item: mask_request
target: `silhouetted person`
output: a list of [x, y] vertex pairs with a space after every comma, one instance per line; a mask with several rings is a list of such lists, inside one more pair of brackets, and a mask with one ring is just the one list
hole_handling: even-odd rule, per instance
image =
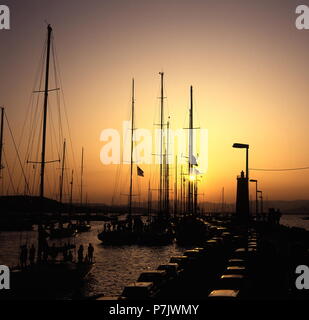
[[89, 263], [92, 263], [93, 262], [93, 258], [94, 248], [91, 243], [89, 243], [88, 250], [88, 257]]
[[53, 262], [55, 262], [57, 255], [57, 250], [55, 246], [55, 243], [53, 243], [50, 253], [51, 257]]
[[34, 265], [35, 257], [35, 255], [36, 251], [34, 246], [33, 243], [29, 251], [29, 260], [31, 265]]
[[69, 262], [72, 262], [73, 261], [73, 257], [72, 252], [73, 251], [69, 250], [68, 257], [67, 258]]
[[21, 246], [20, 247], [20, 262], [21, 268], [25, 268], [27, 264], [27, 255], [28, 249], [27, 251], [27, 246], [23, 245]]
[[48, 246], [44, 246], [43, 251], [43, 262], [45, 262], [46, 263], [48, 259], [49, 247]]
[[24, 259], [25, 267], [27, 266], [28, 254], [28, 250], [27, 245], [24, 245], [23, 250]]
[[78, 250], [78, 261], [79, 263], [83, 262], [83, 252], [84, 250], [83, 245], [80, 245], [79, 249]]
[[63, 260], [66, 261], [68, 260], [68, 251], [67, 246], [66, 246], [63, 251]]

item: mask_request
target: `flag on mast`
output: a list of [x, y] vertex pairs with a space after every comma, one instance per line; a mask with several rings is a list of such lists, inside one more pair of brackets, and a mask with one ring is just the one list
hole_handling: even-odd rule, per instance
[[138, 176], [144, 177], [144, 172], [138, 165], [137, 167], [137, 172]]
[[191, 165], [197, 166], [198, 164], [195, 156], [193, 155], [191, 155], [189, 160]]

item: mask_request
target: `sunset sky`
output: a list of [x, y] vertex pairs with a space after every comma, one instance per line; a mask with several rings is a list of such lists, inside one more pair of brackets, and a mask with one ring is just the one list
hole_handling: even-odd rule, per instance
[[[171, 127], [175, 129], [187, 126], [190, 84], [194, 89], [195, 125], [209, 130], [208, 169], [201, 182], [199, 192], [205, 194], [204, 201], [220, 201], [221, 187], [225, 188], [226, 201], [234, 202], [236, 192], [236, 177], [245, 167], [245, 152], [231, 148], [234, 142], [250, 143], [250, 168], [289, 168], [309, 166], [308, 130], [309, 108], [309, 30], [297, 30], [295, 26], [295, 7], [307, 1], [281, 0], [185, 0], [83, 0], [50, 1], [44, 0], [4, 1], [0, 3], [8, 5], [11, 12], [11, 31], [0, 30], [1, 51], [0, 56], [0, 105], [4, 106], [17, 141], [20, 141], [21, 129], [25, 120], [46, 35], [46, 21], [53, 26], [55, 43], [62, 79], [62, 87], [71, 130], [75, 161], [75, 171], [80, 170], [80, 148], [85, 147], [85, 189], [89, 201], [111, 203], [117, 172], [117, 165], [107, 166], [100, 163], [100, 151], [104, 144], [100, 139], [101, 131], [108, 128], [120, 130], [123, 121], [130, 120], [131, 78], [135, 77], [136, 97], [136, 127], [152, 129], [158, 118], [160, 86], [159, 71], [165, 71], [166, 111], [171, 118]], [[309, 170], [284, 172], [250, 172], [250, 178], [258, 179], [260, 189], [264, 191], [264, 198], [279, 200], [309, 199]], [[139, 179], [142, 197], [146, 197], [149, 177], [155, 185], [154, 170], [142, 165], [146, 177]], [[6, 128], [4, 148], [13, 165], [14, 153], [13, 146]], [[25, 134], [20, 150], [23, 160], [26, 141]], [[47, 196], [57, 197], [47, 186]], [[78, 201], [78, 179], [74, 199]], [[73, 169], [73, 164], [68, 162], [66, 171]], [[4, 169], [4, 183], [8, 183], [8, 176]], [[51, 101], [51, 108], [58, 106]], [[56, 156], [48, 154], [49, 160]], [[13, 183], [19, 179], [17, 173]], [[254, 185], [250, 189], [253, 196]]]

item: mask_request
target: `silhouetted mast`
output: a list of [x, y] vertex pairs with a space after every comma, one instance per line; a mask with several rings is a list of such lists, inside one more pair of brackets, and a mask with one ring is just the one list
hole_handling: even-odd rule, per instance
[[73, 194], [73, 183], [74, 171], [72, 170], [70, 185], [70, 206], [72, 209]]
[[2, 162], [3, 146], [3, 139], [4, 123], [4, 109], [5, 108], [1, 107], [1, 121], [0, 138], [0, 179], [2, 178], [1, 174], [3, 167]]
[[149, 221], [150, 221], [152, 205], [152, 197], [150, 185], [150, 181], [149, 179], [148, 188], [148, 217]]
[[64, 176], [65, 164], [66, 148], [66, 141], [64, 138], [63, 148], [63, 152], [62, 163], [61, 170], [60, 185], [59, 202], [62, 203], [63, 187]]
[[191, 85], [190, 90], [190, 101], [189, 122], [189, 148], [188, 177], [188, 213], [191, 214], [193, 213], [193, 181], [191, 181], [193, 172], [193, 144], [193, 88]]
[[177, 174], [178, 175], [177, 171], [178, 167], [177, 155], [176, 154], [175, 161], [175, 174], [174, 191], [174, 218], [177, 214], [178, 204], [177, 200], [178, 202], [178, 194], [177, 190], [178, 186], [178, 178]]
[[165, 193], [165, 215], [168, 215], [169, 213], [169, 155], [169, 121], [167, 121], [167, 135], [165, 153]]
[[180, 186], [180, 205], [181, 215], [183, 212], [183, 202], [184, 204], [183, 197], [183, 166], [181, 163], [181, 172], [180, 174], [181, 178], [180, 183], [181, 181]]
[[132, 200], [133, 182], [133, 147], [134, 129], [134, 106], [135, 102], [134, 89], [135, 91], [134, 84], [134, 77], [132, 80], [132, 106], [131, 125], [131, 148], [130, 153], [131, 151], [130, 158], [130, 181], [129, 200], [129, 216], [131, 216], [132, 212]]
[[162, 194], [164, 182], [163, 165], [163, 143], [164, 123], [164, 73], [160, 71], [161, 82], [161, 86], [160, 107], [160, 175], [159, 196], [159, 212], [161, 216], [162, 214], [162, 202], [163, 198]]
[[193, 213], [196, 214], [197, 212], [197, 208], [198, 192], [198, 180], [196, 175], [195, 178], [195, 179], [193, 183], [194, 187], [192, 188], [194, 188], [193, 197], [194, 201], [193, 206]]
[[224, 195], [225, 191], [223, 186], [222, 191], [222, 205], [221, 212], [224, 213], [225, 205], [225, 193]]
[[50, 49], [51, 37], [52, 29], [50, 25], [48, 25], [47, 30], [48, 28], [47, 47], [46, 66], [45, 77], [45, 81], [44, 102], [43, 123], [42, 144], [41, 165], [40, 196], [42, 199], [44, 196], [44, 189], [45, 167], [45, 157], [46, 141], [46, 137], [47, 115], [48, 99], [49, 75], [49, 71], [50, 53]]
[[82, 207], [83, 201], [83, 179], [84, 163], [84, 148], [82, 147], [81, 165], [81, 179], [80, 192], [81, 196], [80, 203]]

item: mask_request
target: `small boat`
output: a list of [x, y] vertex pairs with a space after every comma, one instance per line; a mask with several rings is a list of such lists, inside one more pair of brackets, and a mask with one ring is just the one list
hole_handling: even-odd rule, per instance
[[[16, 297], [28, 298], [34, 296], [40, 298], [46, 294], [47, 296], [51, 288], [56, 289], [61, 288], [68, 289], [71, 285], [74, 286], [79, 282], [85, 278], [92, 268], [93, 264], [92, 260], [83, 254], [83, 248], [81, 244], [78, 254], [78, 259], [74, 260], [71, 249], [76, 247], [68, 244], [63, 247], [49, 246], [46, 238], [58, 238], [71, 237], [76, 234], [76, 229], [69, 223], [65, 228], [61, 220], [57, 228], [52, 223], [48, 226], [43, 226], [44, 216], [42, 215], [38, 217], [37, 242], [37, 249], [33, 246], [34, 251], [29, 253], [29, 257], [30, 263], [28, 263], [28, 244], [21, 246], [20, 257], [20, 265], [12, 268], [11, 273], [12, 290], [8, 290]], [[52, 34], [52, 27], [48, 25], [47, 30], [46, 67], [44, 104], [43, 106], [44, 112], [42, 130], [43, 128], [42, 141], [42, 151], [40, 191], [40, 198], [45, 200], [44, 193], [44, 170], [46, 162], [45, 158], [46, 140], [46, 124], [49, 87], [48, 89], [49, 68]], [[59, 253], [63, 254], [63, 260], [56, 260]], [[37, 258], [35, 262], [35, 254], [37, 254]], [[44, 290], [36, 290], [38, 289], [46, 289]]]
[[59, 226], [56, 228], [52, 227], [49, 231], [49, 237], [52, 239], [67, 238], [75, 236], [77, 233], [77, 231], [75, 227], [70, 224], [66, 227], [63, 226], [62, 223], [59, 223]]
[[78, 232], [87, 232], [91, 230], [91, 226], [89, 222], [82, 221], [78, 221], [77, 223], [73, 225], [74, 227], [77, 231]]

